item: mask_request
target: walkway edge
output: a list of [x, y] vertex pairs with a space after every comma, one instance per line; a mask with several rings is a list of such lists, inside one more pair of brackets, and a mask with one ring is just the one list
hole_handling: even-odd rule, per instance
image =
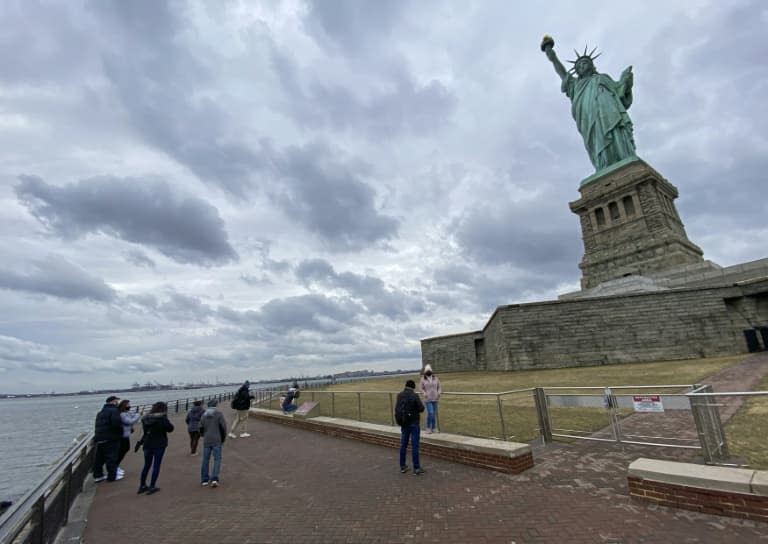
[[[533, 467], [534, 463], [531, 446], [526, 444], [440, 433], [431, 435], [422, 435], [420, 451], [425, 455], [506, 473], [517, 474]], [[267, 421], [323, 433], [332, 436], [351, 439], [393, 448], [400, 448], [400, 431], [397, 427], [337, 418], [319, 417], [308, 419], [297, 418], [274, 410], [250, 408], [250, 416]]]

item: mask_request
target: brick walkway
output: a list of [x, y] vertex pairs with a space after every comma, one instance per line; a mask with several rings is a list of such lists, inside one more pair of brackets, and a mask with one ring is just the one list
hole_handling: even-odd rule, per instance
[[[626, 488], [626, 467], [639, 456], [678, 459], [690, 453], [677, 450], [589, 442], [555, 446], [536, 452], [536, 467], [520, 475], [507, 475], [424, 457], [425, 475], [399, 474], [396, 450], [253, 420], [248, 423], [252, 438], [231, 440], [225, 445], [221, 487], [215, 489], [199, 487], [199, 457], [188, 456], [183, 422], [172, 436], [158, 484], [162, 491], [152, 496], [136, 495], [142, 455], [130, 453], [124, 465], [128, 476], [120, 482], [98, 484], [84, 537], [87, 544], [158, 543], [349, 543], [370, 542], [395, 543], [420, 542], [465, 543], [473, 541], [495, 543], [683, 543], [768, 542], [768, 525], [654, 506], [629, 499]], [[768, 356], [762, 355], [744, 363], [751, 372], [727, 371], [729, 390], [739, 390], [768, 369]], [[710, 380], [720, 390], [717, 375]], [[224, 410], [230, 422], [233, 413]]]

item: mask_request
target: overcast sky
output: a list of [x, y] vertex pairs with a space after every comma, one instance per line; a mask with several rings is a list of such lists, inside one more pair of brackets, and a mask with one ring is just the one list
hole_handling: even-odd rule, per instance
[[588, 44], [602, 52], [596, 67], [615, 78], [630, 64], [635, 74], [633, 117], [638, 154], [681, 190], [677, 204], [690, 239], [703, 249], [705, 258], [724, 266], [767, 257], [768, 173], [768, 5], [764, 1], [562, 2], [457, 1], [343, 0], [243, 2], [82, 1], [3, 0], [0, 4], [0, 359], [0, 392], [35, 392], [130, 386], [134, 381], [189, 382], [306, 376], [361, 369], [418, 369], [422, 338], [480, 329], [498, 305], [551, 299], [579, 287], [582, 246], [578, 219], [567, 206], [579, 197], [579, 181], [593, 172], [555, 72], [539, 48], [542, 35], [549, 32], [563, 61]]

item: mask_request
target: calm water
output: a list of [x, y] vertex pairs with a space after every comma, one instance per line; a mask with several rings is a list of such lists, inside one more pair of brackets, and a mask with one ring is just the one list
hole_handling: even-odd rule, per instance
[[[46, 475], [51, 465], [61, 458], [81, 434], [92, 431], [96, 414], [102, 407], [107, 394], [75, 396], [0, 399], [0, 491], [0, 500], [17, 500], [41, 482]], [[192, 399], [221, 393], [234, 392], [238, 387], [228, 386], [189, 390], [150, 391], [118, 394], [123, 398], [128, 398], [133, 406], [148, 404], [158, 401], [168, 401], [188, 398]], [[182, 404], [180, 413], [185, 412]]]

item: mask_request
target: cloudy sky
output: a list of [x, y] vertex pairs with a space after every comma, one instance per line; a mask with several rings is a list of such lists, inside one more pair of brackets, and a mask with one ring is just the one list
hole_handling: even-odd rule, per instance
[[0, 4], [0, 206], [0, 392], [42, 392], [130, 386], [134, 381], [189, 382], [306, 376], [360, 369], [418, 369], [421, 338], [480, 329], [497, 305], [551, 299], [579, 288], [580, 226], [567, 203], [578, 198], [578, 181], [593, 172], [555, 72], [538, 47], [543, 33], [552, 34], [563, 61], [588, 44], [603, 52], [596, 67], [616, 78], [631, 63], [635, 74], [633, 117], [638, 153], [680, 189], [678, 207], [691, 240], [703, 248], [706, 258], [724, 266], [766, 257], [768, 144], [768, 5], [762, 1], [547, 2], [536, 8], [510, 1], [339, 0], [246, 2], [3, 0]]

